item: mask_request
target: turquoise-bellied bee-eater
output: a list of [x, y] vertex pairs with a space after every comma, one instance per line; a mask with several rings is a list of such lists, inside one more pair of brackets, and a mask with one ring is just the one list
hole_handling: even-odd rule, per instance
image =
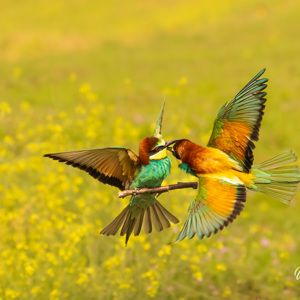
[[[199, 178], [198, 193], [195, 200], [188, 206], [189, 216], [176, 240], [181, 241], [186, 237], [190, 239], [196, 235], [201, 239], [221, 230], [236, 218], [242, 211], [246, 197], [246, 189], [262, 192], [276, 198], [285, 203], [289, 203], [295, 194], [300, 178], [297, 165], [289, 165], [297, 160], [296, 156], [289, 150], [260, 164], [252, 166], [254, 160], [253, 156], [254, 142], [258, 140], [259, 130], [264, 112], [266, 97], [265, 87], [268, 79], [259, 77], [264, 73], [265, 69], [255, 76], [235, 97], [231, 102], [224, 104], [220, 110], [214, 123], [214, 128], [207, 147], [200, 146], [186, 139], [176, 140], [165, 142], [168, 148], [178, 160], [179, 168], [190, 174]], [[168, 147], [173, 144], [173, 147]]]
[[[139, 156], [129, 149], [121, 147], [114, 147], [86, 150], [47, 154], [45, 156], [78, 168], [87, 172], [102, 183], [114, 186], [122, 190], [148, 187], [149, 188], [160, 186], [165, 178], [170, 174], [171, 164], [165, 147], [165, 142], [162, 138], [161, 131], [164, 109], [164, 102], [156, 125], [152, 136], [146, 137], [139, 143]], [[126, 245], [132, 232], [135, 236], [139, 235], [143, 225], [145, 233], [152, 233], [152, 224], [157, 231], [170, 227], [170, 222], [177, 223], [180, 221], [174, 216], [159, 203], [154, 194], [138, 194], [131, 197], [129, 205], [107, 226], [100, 233], [108, 236], [115, 235], [121, 227], [121, 236], [126, 235]]]

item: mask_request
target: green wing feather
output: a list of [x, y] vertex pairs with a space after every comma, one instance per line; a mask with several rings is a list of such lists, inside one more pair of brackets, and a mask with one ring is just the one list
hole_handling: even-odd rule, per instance
[[236, 218], [241, 212], [244, 206], [243, 202], [246, 200], [246, 188], [242, 185], [234, 185], [224, 181], [217, 179], [205, 177], [199, 177], [199, 188], [197, 197], [190, 205], [188, 209], [189, 215], [183, 227], [176, 240], [177, 241], [182, 241], [186, 236], [189, 240], [196, 235], [201, 240], [204, 236], [208, 237], [212, 234], [214, 234], [221, 230]]
[[264, 98], [267, 93], [262, 91], [267, 87], [266, 82], [269, 80], [265, 78], [259, 79], [261, 75], [266, 71], [263, 69], [238, 93], [232, 101], [223, 105], [219, 111], [215, 121], [213, 131], [207, 146], [217, 148], [228, 154], [232, 158], [239, 162], [239, 163], [245, 172], [249, 172], [253, 162], [253, 155], [252, 151], [255, 147], [253, 141], [257, 141], [259, 137], [259, 130], [264, 112], [266, 99]]
[[103, 183], [117, 187], [121, 190], [128, 188], [133, 180], [137, 166], [139, 166], [139, 157], [127, 148], [119, 147], [108, 147], [110, 148], [105, 148], [86, 150], [75, 151], [47, 154], [43, 156], [54, 159], [85, 171], [93, 177]]

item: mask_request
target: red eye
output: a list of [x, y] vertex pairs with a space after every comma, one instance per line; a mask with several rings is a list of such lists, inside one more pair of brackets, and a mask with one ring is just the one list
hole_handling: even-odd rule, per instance
[[160, 150], [160, 147], [156, 147], [155, 150], [158, 151]]

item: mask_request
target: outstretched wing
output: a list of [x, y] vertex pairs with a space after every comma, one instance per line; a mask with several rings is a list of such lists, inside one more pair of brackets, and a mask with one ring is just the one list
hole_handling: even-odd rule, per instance
[[176, 240], [176, 241], [180, 241], [187, 237], [190, 239], [197, 235], [200, 240], [205, 236], [208, 237], [212, 234], [214, 234], [221, 230], [236, 218], [243, 209], [246, 198], [246, 188], [242, 185], [234, 185], [219, 179], [204, 177], [199, 177], [199, 188], [197, 197], [190, 205], [188, 209], [189, 215], [183, 227]]
[[117, 187], [121, 190], [128, 188], [133, 179], [136, 169], [139, 164], [139, 157], [130, 150], [122, 147], [112, 147], [108, 148], [105, 148], [86, 150], [66, 152], [49, 154], [43, 156], [48, 157], [78, 168], [87, 172], [93, 177], [103, 183]]
[[213, 147], [223, 151], [240, 164], [244, 172], [249, 172], [253, 162], [253, 155], [252, 151], [255, 147], [253, 141], [257, 141], [259, 136], [259, 130], [264, 112], [266, 99], [264, 98], [267, 93], [263, 91], [267, 86], [268, 79], [264, 78], [260, 79], [258, 78], [266, 71], [263, 69], [239, 92], [231, 102], [224, 104], [220, 110], [214, 123], [213, 131], [208, 144], [209, 147]]

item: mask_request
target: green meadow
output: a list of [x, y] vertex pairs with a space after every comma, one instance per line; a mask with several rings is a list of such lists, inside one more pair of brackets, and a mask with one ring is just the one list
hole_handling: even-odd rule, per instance
[[[94, 1], [62, 1], [2, 0], [1, 4], [0, 35], [0, 283], [0, 300], [27, 299], [181, 299], [299, 299], [300, 283], [293, 274], [300, 265], [300, 190], [290, 205], [285, 205], [266, 195], [249, 193], [245, 208], [236, 221], [215, 236], [201, 240], [195, 238], [172, 244], [187, 216], [187, 209], [197, 192], [191, 189], [171, 191], [160, 196], [160, 202], [182, 221], [163, 232], [131, 236], [127, 248], [123, 237], [100, 237], [99, 233], [127, 204], [130, 198], [118, 199], [118, 189], [100, 183], [84, 172], [43, 157], [45, 153], [123, 145], [138, 154], [138, 143], [144, 137], [152, 134], [164, 97], [166, 102], [163, 130], [164, 139], [187, 138], [202, 145], [207, 143], [217, 111], [226, 101], [230, 101], [249, 80], [263, 68], [268, 68], [263, 76], [269, 78], [267, 104], [258, 142], [254, 153], [257, 164], [290, 148], [300, 157], [300, 54], [299, 22], [300, 2], [288, 0], [244, 1], [169, 1]], [[172, 158], [172, 173], [165, 184], [196, 180], [177, 169], [176, 161]]]

